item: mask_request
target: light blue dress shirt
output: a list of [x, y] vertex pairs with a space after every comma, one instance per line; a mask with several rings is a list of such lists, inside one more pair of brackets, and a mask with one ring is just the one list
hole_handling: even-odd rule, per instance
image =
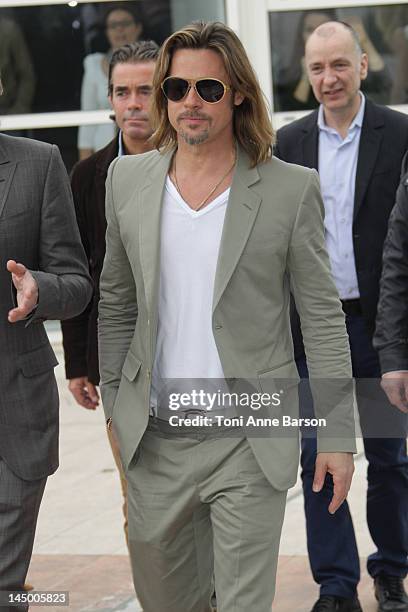
[[360, 91], [361, 101], [359, 110], [348, 130], [347, 136], [343, 139], [335, 129], [326, 125], [322, 105], [320, 106], [318, 116], [319, 140], [319, 155], [318, 164], [321, 188], [325, 209], [325, 230], [326, 244], [330, 259], [333, 277], [341, 299], [345, 300], [356, 299], [360, 297], [355, 263], [353, 241], [353, 217], [355, 193], [355, 186], [360, 138], [365, 106], [365, 98]]

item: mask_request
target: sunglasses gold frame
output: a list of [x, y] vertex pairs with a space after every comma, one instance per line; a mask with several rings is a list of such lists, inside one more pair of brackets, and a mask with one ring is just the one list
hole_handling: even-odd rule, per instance
[[[231, 90], [231, 87], [223, 82], [222, 80], [212, 77], [201, 77], [198, 79], [188, 79], [181, 77], [172, 76], [168, 76], [162, 81], [161, 86], [162, 91], [167, 100], [169, 100], [165, 92], [164, 87], [165, 83], [170, 79], [179, 79], [187, 82], [189, 86], [184, 96], [178, 100], [173, 102], [181, 102], [187, 96], [193, 86], [196, 93], [201, 100], [208, 104], [216, 104], [220, 102], [225, 98], [226, 92]], [[218, 100], [214, 102], [207, 101], [201, 96], [196, 87], [196, 84], [201, 81], [205, 81], [206, 80], [210, 80], [215, 81], [223, 85], [224, 91], [222, 97]]]

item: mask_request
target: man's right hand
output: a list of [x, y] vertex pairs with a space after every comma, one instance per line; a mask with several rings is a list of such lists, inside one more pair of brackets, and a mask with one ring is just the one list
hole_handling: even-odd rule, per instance
[[330, 514], [334, 514], [345, 500], [350, 489], [354, 468], [354, 463], [353, 454], [349, 452], [321, 452], [317, 454], [313, 485], [313, 492], [318, 493], [321, 491], [324, 485], [325, 479], [327, 473], [331, 474], [333, 478], [333, 495], [328, 510]]
[[392, 371], [382, 374], [381, 385], [391, 403], [404, 413], [408, 413], [408, 371]]
[[96, 386], [89, 382], [87, 377], [81, 377], [75, 378], [69, 380], [68, 388], [74, 397], [77, 403], [85, 408], [92, 410], [95, 410], [99, 403], [99, 395]]

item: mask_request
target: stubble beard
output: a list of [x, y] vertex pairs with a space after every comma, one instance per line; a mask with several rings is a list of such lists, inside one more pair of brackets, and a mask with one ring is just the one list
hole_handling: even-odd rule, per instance
[[203, 144], [208, 138], [209, 136], [209, 130], [205, 129], [202, 133], [197, 135], [193, 135], [189, 134], [183, 130], [180, 130], [179, 135], [185, 142], [187, 144], [191, 146]]

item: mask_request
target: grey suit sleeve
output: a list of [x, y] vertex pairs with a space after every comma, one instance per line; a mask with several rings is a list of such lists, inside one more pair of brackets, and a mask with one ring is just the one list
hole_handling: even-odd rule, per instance
[[288, 256], [288, 262], [293, 294], [300, 319], [315, 408], [316, 416], [328, 417], [329, 426], [327, 431], [318, 438], [318, 451], [333, 451], [355, 452], [351, 358], [344, 317], [337, 290], [331, 275], [330, 265], [325, 243], [323, 218], [324, 212], [317, 173], [312, 169], [309, 174], [298, 211], [291, 238]]
[[106, 419], [111, 417], [121, 377], [121, 370], [134, 333], [138, 312], [136, 288], [130, 263], [122, 241], [114, 204], [113, 187], [115, 168], [118, 158], [110, 166], [106, 182], [106, 217], [107, 221], [106, 242], [106, 253], [100, 281], [100, 293], [98, 331], [99, 353], [99, 362], [101, 382], [101, 390]]
[[68, 177], [57, 147], [53, 145], [45, 179], [41, 213], [41, 233], [38, 256], [39, 262], [38, 270], [30, 270], [38, 284], [39, 298], [37, 307], [29, 321], [29, 324], [46, 319], [63, 319], [70, 318], [82, 312], [87, 305], [92, 295], [92, 286], [88, 271], [88, 265], [79, 235]]

